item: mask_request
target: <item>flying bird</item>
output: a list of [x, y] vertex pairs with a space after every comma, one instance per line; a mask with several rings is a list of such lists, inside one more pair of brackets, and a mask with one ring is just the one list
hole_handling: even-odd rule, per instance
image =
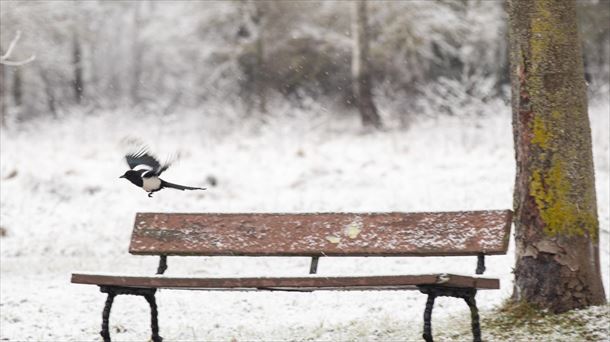
[[171, 163], [169, 162], [162, 164], [154, 157], [150, 154], [146, 148], [143, 148], [136, 152], [125, 155], [125, 159], [130, 169], [118, 178], [125, 178], [135, 185], [142, 188], [148, 193], [148, 197], [152, 197], [153, 193], [165, 188], [170, 188], [180, 190], [205, 190], [205, 188], [185, 186], [172, 183], [165, 181], [159, 177], [162, 173], [170, 167]]

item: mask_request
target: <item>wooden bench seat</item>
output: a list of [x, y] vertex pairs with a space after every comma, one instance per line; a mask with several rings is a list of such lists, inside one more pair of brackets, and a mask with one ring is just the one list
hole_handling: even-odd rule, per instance
[[449, 274], [405, 275], [389, 276], [349, 277], [267, 277], [245, 278], [188, 278], [157, 276], [148, 277], [142, 276], [125, 276], [82, 274], [73, 274], [72, 283], [112, 286], [147, 288], [187, 289], [218, 290], [266, 290], [305, 291], [328, 290], [417, 290], [419, 285], [439, 285], [451, 287], [487, 289], [499, 289], [499, 281], [496, 279], [473, 277]]
[[[477, 289], [500, 289], [499, 280], [476, 276], [445, 274], [347, 276], [325, 277], [315, 275], [320, 257], [391, 256], [477, 256], [476, 274], [481, 274], [485, 271], [484, 256], [507, 253], [512, 213], [508, 210], [484, 211], [421, 213], [323, 213], [301, 214], [211, 214], [137, 213], [129, 249], [132, 254], [161, 256], [156, 276], [109, 275], [76, 273], [72, 275], [72, 283], [99, 285], [102, 292], [109, 294], [103, 312], [101, 335], [105, 341], [110, 341], [108, 322], [113, 299], [117, 295], [127, 294], [143, 296], [151, 306], [152, 339], [156, 342], [161, 341], [158, 331], [155, 291], [160, 288], [179, 289], [250, 291], [255, 290], [278, 291], [359, 290], [418, 290], [428, 295], [424, 318], [424, 339], [432, 342], [431, 313], [435, 298], [439, 296], [463, 297], [471, 311], [473, 336], [475, 341], [481, 340], [475, 297]], [[312, 258], [308, 276], [296, 277], [234, 277], [230, 278], [172, 277], [164, 275], [168, 256], [307, 256]]]

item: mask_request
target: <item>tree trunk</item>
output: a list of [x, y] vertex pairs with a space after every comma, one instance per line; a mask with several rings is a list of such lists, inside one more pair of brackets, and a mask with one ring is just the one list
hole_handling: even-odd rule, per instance
[[23, 84], [22, 79], [21, 71], [20, 67], [15, 67], [13, 75], [12, 92], [13, 90], [13, 102], [14, 106], [21, 106], [22, 104], [23, 93], [22, 90], [23, 89], [22, 84]]
[[133, 77], [131, 89], [131, 94], [132, 104], [137, 105], [140, 101], [140, 89], [142, 70], [142, 56], [143, 58], [142, 44], [140, 40], [140, 31], [142, 26], [141, 3], [137, 1], [134, 5], [134, 21], [132, 41], [133, 51], [134, 56], [133, 61]]
[[591, 133], [587, 110], [587, 102], [582, 57], [576, 23], [575, 4], [573, 0], [559, 1], [533, 0], [509, 0], [511, 82], [512, 86], [513, 129], [517, 168], [514, 197], [516, 240], [516, 261], [513, 300], [528, 302], [556, 313], [606, 302], [600, 275], [598, 235], [599, 228], [594, 180]]
[[[5, 127], [6, 125], [7, 104], [6, 103], [6, 79], [5, 81], [6, 66], [0, 62], [0, 127]], [[5, 52], [0, 45], [0, 55], [4, 55]]]
[[266, 62], [265, 53], [266, 15], [266, 8], [264, 3], [260, 3], [252, 2], [253, 7], [252, 20], [257, 28], [257, 34], [255, 44], [256, 66], [254, 73], [255, 81], [254, 83], [259, 102], [259, 110], [262, 114], [267, 112], [266, 81]]
[[39, 69], [40, 75], [44, 85], [44, 89], [46, 97], [48, 108], [54, 118], [57, 118], [57, 111], [53, 85], [52, 85], [47, 72], [44, 68], [40, 67]]
[[[7, 112], [6, 98], [5, 73], [6, 67], [2, 64], [0, 64], [0, 127], [5, 127], [6, 125], [6, 110]], [[4, 53], [3, 52], [1, 48], [0, 49], [0, 54]]]
[[364, 126], [371, 126], [377, 128], [381, 127], [382, 123], [373, 100], [369, 61], [369, 46], [367, 16], [367, 4], [366, 0], [352, 1], [352, 34], [353, 38], [352, 57], [352, 79], [354, 99], [359, 110], [362, 122]]
[[73, 85], [75, 100], [76, 104], [80, 104], [82, 100], [84, 91], [83, 78], [83, 68], [81, 50], [81, 46], [78, 34], [75, 29], [73, 36], [73, 66], [74, 76]]

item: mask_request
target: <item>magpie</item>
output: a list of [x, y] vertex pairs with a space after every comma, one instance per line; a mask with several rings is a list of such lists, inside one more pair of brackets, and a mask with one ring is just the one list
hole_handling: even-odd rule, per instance
[[136, 152], [125, 155], [125, 159], [130, 169], [118, 178], [125, 178], [135, 185], [142, 188], [148, 193], [148, 197], [152, 197], [153, 193], [165, 188], [171, 188], [181, 190], [207, 190], [205, 188], [185, 186], [172, 183], [162, 180], [159, 176], [170, 167], [171, 163], [167, 162], [162, 164], [154, 157], [150, 154], [146, 148], [143, 148]]

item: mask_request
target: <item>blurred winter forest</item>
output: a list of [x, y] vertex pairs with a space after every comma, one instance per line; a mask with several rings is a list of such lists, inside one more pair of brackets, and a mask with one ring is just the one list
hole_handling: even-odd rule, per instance
[[[20, 66], [2, 65], [1, 86], [2, 117], [8, 126], [46, 117], [58, 117], [74, 111], [85, 115], [104, 109], [126, 108], [161, 115], [205, 107], [209, 103], [230, 103], [240, 107], [243, 116], [262, 116], [272, 111], [273, 101], [287, 101], [296, 106], [306, 106], [310, 103], [332, 103], [338, 111], [354, 108], [352, 88], [353, 18], [350, 1], [100, 1], [19, 1], [1, 0], [1, 48], [4, 55], [17, 34], [22, 33], [9, 58], [20, 61], [35, 55], [35, 61]], [[503, 1], [463, 0], [428, 0], [424, 1], [368, 1], [367, 18], [368, 61], [373, 96], [383, 115], [404, 123], [422, 112], [444, 115], [485, 115], [484, 105], [490, 101], [509, 101], [507, 20]], [[579, 0], [578, 6], [586, 71], [591, 96], [608, 91], [610, 48], [610, 4], [606, 0]]]

